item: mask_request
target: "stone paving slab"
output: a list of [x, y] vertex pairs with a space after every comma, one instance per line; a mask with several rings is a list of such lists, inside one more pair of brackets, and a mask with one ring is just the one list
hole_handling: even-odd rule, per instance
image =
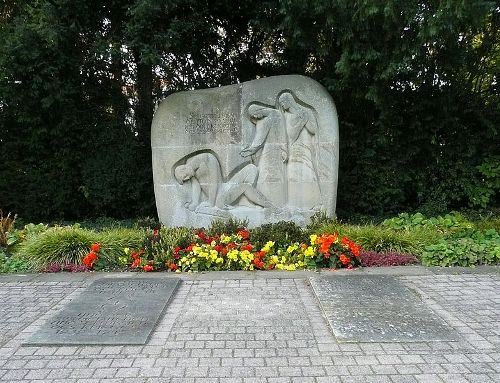
[[310, 279], [311, 283], [333, 332], [339, 341], [350, 342], [410, 342], [433, 341], [457, 341], [457, 335], [448, 325], [423, 303], [418, 295], [392, 276], [359, 275], [327, 276]]
[[157, 279], [105, 278], [94, 281], [84, 292], [45, 323], [26, 343], [30, 345], [48, 345], [119, 344], [145, 344], [179, 283], [180, 279]]

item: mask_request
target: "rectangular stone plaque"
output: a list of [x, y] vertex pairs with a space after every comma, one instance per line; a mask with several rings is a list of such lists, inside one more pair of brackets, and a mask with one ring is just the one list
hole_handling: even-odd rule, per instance
[[51, 318], [29, 339], [25, 345], [122, 345], [145, 344], [160, 318], [180, 282], [177, 278], [160, 279], [130, 278], [104, 278], [94, 282], [80, 295], [76, 299], [69, 303], [58, 313]]
[[393, 277], [387, 276], [345, 276], [310, 278], [311, 283], [334, 334], [339, 341], [348, 342], [409, 342], [432, 341], [451, 341], [458, 340], [456, 334], [450, 326], [422, 302], [419, 296]]

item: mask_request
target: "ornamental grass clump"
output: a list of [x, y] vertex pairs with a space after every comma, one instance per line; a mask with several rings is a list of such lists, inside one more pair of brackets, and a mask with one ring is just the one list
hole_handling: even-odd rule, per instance
[[31, 270], [39, 271], [44, 269], [51, 264], [70, 264], [68, 263], [80, 264], [83, 258], [88, 252], [88, 250], [92, 243], [97, 242], [97, 233], [77, 227], [53, 227], [44, 232], [39, 235], [27, 240], [21, 244], [18, 254], [20, 258], [25, 260]]

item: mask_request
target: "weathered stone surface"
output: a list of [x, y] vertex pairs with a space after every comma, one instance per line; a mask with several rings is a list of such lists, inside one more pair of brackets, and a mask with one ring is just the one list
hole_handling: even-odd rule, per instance
[[291, 75], [266, 78], [219, 88], [182, 92], [171, 95], [161, 103], [155, 114], [152, 126], [153, 167], [156, 202], [160, 220], [167, 226], [208, 226], [214, 218], [229, 218], [248, 219], [251, 226], [282, 220], [291, 220], [304, 225], [315, 211], [324, 210], [331, 216], [335, 212], [338, 160], [338, 124], [335, 106], [327, 91], [314, 80], [301, 76]]
[[422, 302], [417, 295], [393, 277], [387, 276], [350, 276], [311, 278], [312, 285], [334, 334], [339, 341], [352, 342], [410, 342], [433, 341], [448, 341], [457, 340], [457, 335], [450, 327]]
[[180, 279], [171, 278], [162, 280], [119, 278], [115, 279], [101, 279], [96, 281], [91, 285], [76, 299], [70, 303], [60, 312], [50, 319], [28, 340], [27, 345], [56, 345], [141, 344], [145, 344], [179, 283]]

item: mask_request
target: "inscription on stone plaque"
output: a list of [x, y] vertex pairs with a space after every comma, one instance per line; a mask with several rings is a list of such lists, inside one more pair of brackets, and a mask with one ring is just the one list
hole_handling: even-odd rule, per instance
[[457, 335], [450, 326], [423, 303], [418, 296], [396, 279], [388, 276], [364, 276], [347, 276], [310, 278], [313, 289], [319, 300], [326, 317], [334, 334], [339, 341], [350, 342], [412, 342], [435, 341], [457, 341]]
[[160, 280], [138, 279], [105, 279], [96, 280], [79, 296], [51, 318], [28, 340], [27, 345], [64, 345], [73, 344], [77, 345], [120, 344], [145, 344], [160, 318], [180, 281], [172, 278]]

